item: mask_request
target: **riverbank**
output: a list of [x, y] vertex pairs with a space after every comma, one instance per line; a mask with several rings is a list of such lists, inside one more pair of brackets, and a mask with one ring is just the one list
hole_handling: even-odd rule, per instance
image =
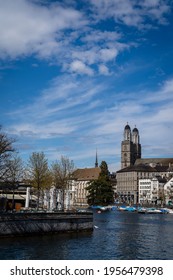
[[173, 215], [157, 215], [153, 214], [149, 215], [141, 215], [136, 212], [133, 213], [117, 211], [108, 211], [98, 214], [97, 211], [93, 211], [94, 229], [93, 231], [69, 232], [54, 234], [47, 234], [32, 236], [20, 236], [5, 238], [0, 238], [0, 259], [3, 260], [160, 260], [173, 260], [172, 242], [173, 222]]
[[23, 213], [19, 212], [20, 213], [0, 213], [0, 237], [14, 236], [33, 235], [37, 235], [50, 234], [62, 232], [70, 232], [89, 231], [93, 231], [93, 216], [92, 212], [80, 213], [76, 213], [70, 212], [66, 213], [62, 212], [58, 213], [54, 212], [45, 212], [41, 213], [37, 212], [27, 212]]

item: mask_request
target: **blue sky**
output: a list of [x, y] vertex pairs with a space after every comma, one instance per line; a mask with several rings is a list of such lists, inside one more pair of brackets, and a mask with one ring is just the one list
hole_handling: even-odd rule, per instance
[[120, 157], [124, 126], [128, 122], [132, 129], [136, 126], [139, 130], [142, 147], [142, 157], [173, 157], [173, 64], [173, 4], [171, 0], [90, 0], [86, 1], [68, 0], [63, 1], [33, 0], [0, 0], [0, 84], [1, 100], [0, 105], [1, 119], [0, 123], [8, 134], [16, 138], [15, 146], [24, 160], [28, 159], [32, 152], [44, 151], [50, 163], [63, 155], [74, 161], [76, 167], [94, 167], [96, 150], [97, 148], [99, 164], [104, 159], [108, 164], [110, 171], [120, 170]]

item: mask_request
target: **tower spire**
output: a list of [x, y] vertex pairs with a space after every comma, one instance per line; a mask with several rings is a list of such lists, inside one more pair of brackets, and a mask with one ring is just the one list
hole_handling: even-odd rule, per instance
[[96, 150], [96, 154], [95, 167], [98, 167], [98, 162], [97, 149]]

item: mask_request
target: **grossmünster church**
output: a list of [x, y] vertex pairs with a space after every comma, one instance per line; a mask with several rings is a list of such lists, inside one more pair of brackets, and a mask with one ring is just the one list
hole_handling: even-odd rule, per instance
[[132, 131], [128, 123], [124, 129], [123, 139], [121, 143], [121, 169], [116, 172], [117, 184], [117, 193], [123, 202], [125, 201], [133, 203], [138, 203], [139, 189], [139, 179], [145, 179], [152, 178], [155, 176], [161, 176], [167, 178], [173, 171], [173, 158], [141, 158], [141, 154], [142, 148], [141, 149], [139, 130], [135, 127]]

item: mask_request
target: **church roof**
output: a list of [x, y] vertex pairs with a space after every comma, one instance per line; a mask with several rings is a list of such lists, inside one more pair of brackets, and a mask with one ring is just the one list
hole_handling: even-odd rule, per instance
[[79, 169], [75, 170], [73, 174], [73, 178], [79, 181], [87, 181], [99, 179], [98, 178], [101, 170], [100, 167], [96, 167], [94, 168], [89, 168]]
[[162, 166], [166, 166], [168, 167], [171, 162], [173, 165], [173, 158], [148, 158], [144, 159], [146, 158], [140, 158], [142, 159], [138, 159], [135, 161], [135, 165], [143, 164], [153, 166], [151, 165], [156, 166], [158, 165]]
[[117, 171], [117, 173], [132, 172], [134, 171], [139, 172], [156, 172], [158, 171], [154, 168], [148, 165], [142, 164], [137, 165], [129, 166], [127, 167]]
[[[134, 171], [139, 172], [156, 172], [154, 173], [163, 172], [168, 172], [170, 171], [169, 162], [168, 164], [165, 158], [165, 162], [163, 158], [163, 163], [158, 161], [158, 159], [156, 160], [157, 164], [151, 161], [153, 159], [148, 159], [147, 163], [145, 160], [141, 161], [140, 160], [136, 160], [135, 165], [129, 166], [120, 170], [117, 171], [117, 173], [130, 172]], [[139, 164], [136, 163], [139, 162]], [[145, 163], [140, 163], [143, 162]]]
[[133, 130], [133, 132], [138, 132], [138, 129], [135, 127]]
[[125, 126], [125, 130], [130, 130], [130, 126], [128, 124]]

